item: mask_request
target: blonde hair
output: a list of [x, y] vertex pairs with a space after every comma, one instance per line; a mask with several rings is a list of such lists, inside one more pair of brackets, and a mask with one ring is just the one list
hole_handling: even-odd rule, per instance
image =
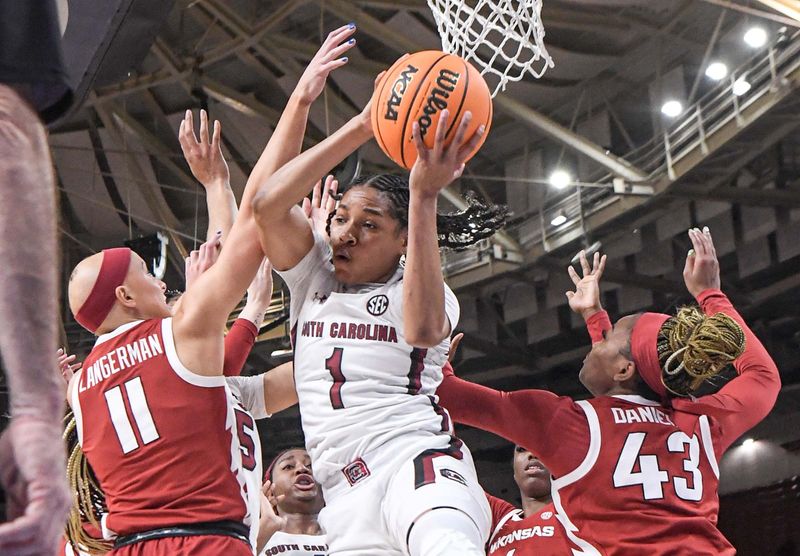
[[80, 548], [92, 554], [104, 554], [113, 548], [113, 543], [106, 540], [93, 538], [84, 529], [83, 525], [88, 523], [101, 530], [100, 518], [108, 511], [105, 501], [105, 496], [96, 477], [82, 451], [77, 436], [76, 420], [72, 413], [68, 412], [64, 419], [66, 423], [63, 436], [68, 451], [67, 468], [68, 481], [73, 494], [73, 503], [68, 516], [65, 532], [67, 539], [74, 549]]
[[744, 352], [746, 340], [744, 332], [739, 324], [724, 312], [706, 316], [697, 306], [682, 307], [675, 316], [668, 319], [660, 328], [657, 340], [657, 350], [662, 369], [661, 377], [664, 385], [669, 391], [678, 396], [687, 396], [698, 390], [703, 383], [716, 376], [739, 357]]

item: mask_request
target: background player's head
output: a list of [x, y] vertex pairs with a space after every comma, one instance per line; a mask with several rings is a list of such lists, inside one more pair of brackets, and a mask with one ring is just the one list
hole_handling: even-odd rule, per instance
[[[383, 174], [357, 179], [346, 188], [336, 209], [329, 217], [328, 228], [337, 280], [346, 284], [353, 284], [385, 281], [390, 278], [406, 250], [407, 242], [409, 200], [410, 196], [408, 177], [398, 175]], [[440, 247], [463, 249], [493, 234], [504, 225], [508, 212], [506, 207], [482, 203], [471, 197], [466, 211], [451, 215], [437, 215], [437, 227]]]
[[520, 490], [522, 496], [538, 500], [549, 497], [551, 490], [551, 479], [549, 470], [542, 464], [540, 460], [524, 447], [517, 445], [514, 448], [513, 468], [514, 472], [514, 479]]
[[724, 314], [705, 315], [697, 306], [682, 307], [675, 316], [656, 313], [644, 313], [623, 317], [606, 333], [603, 341], [593, 345], [580, 372], [580, 380], [595, 396], [613, 393], [630, 393], [663, 400], [671, 396], [688, 396], [695, 392], [706, 382], [715, 377], [743, 353], [745, 345], [744, 332], [735, 320]]
[[270, 464], [265, 474], [265, 479], [272, 482], [272, 493], [275, 498], [283, 496], [280, 501], [270, 500], [277, 509], [278, 515], [290, 514], [318, 514], [324, 505], [321, 488], [312, 475], [310, 456], [304, 448], [290, 448], [277, 455]]
[[70, 307], [78, 322], [93, 333], [105, 333], [112, 327], [128, 320], [169, 317], [171, 313], [165, 298], [166, 285], [150, 273], [144, 260], [137, 254], [126, 248], [105, 250], [84, 259], [75, 267], [69, 281], [68, 294]]

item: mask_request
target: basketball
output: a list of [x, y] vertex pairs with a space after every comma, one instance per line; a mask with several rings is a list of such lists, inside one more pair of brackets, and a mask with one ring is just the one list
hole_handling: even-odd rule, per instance
[[395, 62], [378, 83], [373, 99], [371, 118], [376, 140], [386, 155], [399, 165], [407, 169], [411, 168], [416, 160], [417, 153], [412, 136], [412, 123], [418, 121], [425, 146], [433, 147], [437, 125], [442, 111], [447, 108], [451, 114], [446, 137], [448, 144], [452, 141], [464, 112], [470, 111], [473, 117], [466, 134], [467, 139], [483, 124], [486, 130], [474, 150], [466, 159], [472, 158], [486, 139], [492, 120], [492, 98], [487, 84], [476, 68], [458, 56], [434, 50], [418, 52]]

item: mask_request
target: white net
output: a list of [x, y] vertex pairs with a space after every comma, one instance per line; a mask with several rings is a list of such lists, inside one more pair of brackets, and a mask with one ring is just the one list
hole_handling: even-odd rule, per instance
[[427, 0], [435, 19], [445, 52], [458, 55], [474, 64], [487, 80], [494, 96], [505, 87], [509, 81], [519, 81], [528, 73], [538, 78], [554, 64], [544, 45], [545, 30], [541, 18], [542, 0]]

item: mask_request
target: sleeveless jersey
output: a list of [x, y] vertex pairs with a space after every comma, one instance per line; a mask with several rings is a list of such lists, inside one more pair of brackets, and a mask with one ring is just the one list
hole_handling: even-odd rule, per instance
[[85, 362], [72, 392], [72, 404], [81, 446], [105, 493], [109, 512], [103, 522], [105, 536], [124, 535], [172, 525], [224, 520], [240, 521], [251, 527], [251, 542], [254, 547], [258, 523], [261, 468], [259, 439], [252, 415], [241, 406], [234, 381], [229, 382], [222, 376], [207, 377], [192, 373], [178, 359], [173, 338], [171, 318], [130, 322], [99, 338]]
[[[344, 474], [343, 469], [363, 456], [369, 463], [369, 453], [374, 461], [390, 454], [392, 466], [427, 449], [446, 449], [451, 441], [449, 416], [437, 405], [435, 391], [442, 379], [441, 365], [446, 361], [450, 338], [430, 350], [414, 348], [405, 341], [403, 334], [402, 307], [403, 271], [400, 267], [387, 283], [348, 288], [335, 281], [330, 248], [323, 238], [315, 234], [315, 246], [294, 268], [280, 273], [291, 290], [291, 320], [294, 342], [294, 373], [306, 446], [314, 464], [314, 474], [328, 495], [333, 487], [340, 487], [353, 478]], [[454, 329], [458, 320], [458, 302], [450, 289], [445, 286], [446, 313]], [[359, 470], [356, 478], [363, 476], [364, 470]]]
[[[588, 449], [582, 462], [574, 470], [552, 480], [553, 501], [558, 517], [575, 547], [572, 554], [591, 555], [680, 554], [705, 555], [736, 554], [734, 550], [717, 528], [718, 508], [718, 466], [712, 439], [712, 425], [707, 416], [677, 411], [637, 396], [610, 396], [576, 402], [588, 422], [587, 438], [561, 439], [565, 443], [584, 442]], [[603, 497], [586, 497], [585, 492], [602, 489]], [[678, 539], [685, 552], [674, 552]]]
[[293, 556], [327, 556], [328, 552], [328, 548], [325, 534], [315, 535], [293, 534], [278, 531], [271, 537], [266, 545], [259, 554], [259, 556], [272, 556], [276, 555]]
[[562, 556], [571, 553], [563, 530], [555, 515], [555, 509], [552, 504], [548, 504], [529, 517], [525, 517], [523, 511], [515, 507], [506, 501], [487, 494], [493, 517], [492, 530], [487, 547], [487, 556]]

